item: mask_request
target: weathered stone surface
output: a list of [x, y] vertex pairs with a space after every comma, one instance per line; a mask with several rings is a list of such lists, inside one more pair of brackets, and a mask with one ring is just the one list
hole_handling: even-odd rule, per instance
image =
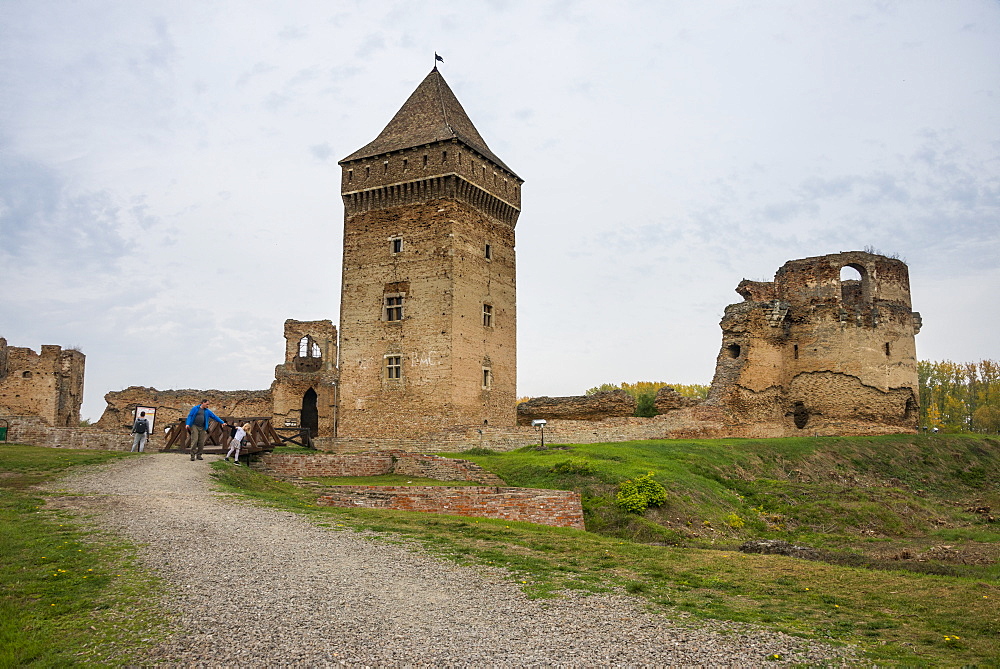
[[654, 407], [659, 414], [678, 409], [697, 405], [700, 401], [696, 399], [683, 396], [670, 386], [664, 386], [658, 390], [654, 400]]
[[549, 397], [545, 396], [532, 399], [517, 405], [518, 423], [522, 425], [530, 425], [531, 421], [537, 419], [551, 420], [555, 419], [593, 421], [597, 421], [612, 417], [632, 416], [636, 408], [635, 399], [624, 390], [610, 390], [587, 396]]
[[209, 400], [209, 408], [219, 417], [267, 417], [271, 415], [272, 404], [270, 390], [241, 390], [231, 391], [186, 389], [160, 391], [151, 387], [132, 386], [124, 390], [110, 392], [105, 395], [106, 409], [95, 426], [107, 430], [116, 430], [126, 426], [131, 426], [134, 420], [134, 412], [137, 406], [148, 406], [156, 408], [154, 431], [159, 435], [168, 424], [185, 418], [192, 407], [204, 399]]
[[[921, 317], [911, 309], [907, 266], [898, 259], [857, 251], [788, 261], [776, 274], [773, 282], [742, 281], [737, 290], [746, 301], [727, 307], [722, 321], [723, 343], [718, 358], [708, 404], [723, 407], [733, 425], [768, 425], [779, 434], [792, 435], [805, 430], [811, 434], [858, 434], [915, 431], [918, 418], [918, 385], [914, 336], [920, 327]], [[856, 269], [862, 279], [840, 279], [844, 267]]]
[[330, 320], [302, 321], [287, 319], [284, 324], [284, 334], [286, 342], [285, 362], [275, 367], [275, 379], [271, 387], [272, 407], [266, 415], [272, 416], [272, 424], [276, 427], [306, 427], [312, 429], [312, 437], [333, 438], [336, 429], [337, 383], [339, 376], [337, 366], [338, 346], [337, 329]]
[[83, 391], [85, 356], [78, 350], [65, 350], [55, 345], [42, 345], [40, 355], [29, 348], [9, 347], [5, 338], [0, 338], [0, 417], [21, 416], [38, 416], [54, 427], [75, 427], [79, 425]]
[[516, 396], [516, 287], [514, 227], [520, 212], [520, 179], [491, 153], [438, 71], [431, 72], [376, 140], [342, 161], [342, 193], [345, 209], [340, 327], [340, 371], [337, 437], [350, 440], [422, 438], [442, 430], [514, 425]]

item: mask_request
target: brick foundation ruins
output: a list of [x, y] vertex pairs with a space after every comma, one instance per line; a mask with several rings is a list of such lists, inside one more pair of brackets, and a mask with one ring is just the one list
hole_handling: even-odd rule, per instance
[[504, 482], [497, 476], [468, 461], [421, 454], [398, 452], [378, 452], [347, 455], [328, 455], [268, 454], [252, 464], [254, 469], [277, 477], [363, 477], [395, 474], [446, 481], [473, 481], [484, 485], [455, 487], [441, 486], [323, 486], [317, 504], [329, 506], [376, 508], [427, 512], [528, 522], [561, 527], [584, 528], [580, 495], [574, 492], [504, 487]]
[[568, 491], [496, 487], [466, 487], [456, 488], [428, 486], [423, 487], [336, 486], [319, 498], [316, 504], [328, 506], [372, 508], [425, 512], [526, 522], [561, 527], [585, 529], [580, 494]]

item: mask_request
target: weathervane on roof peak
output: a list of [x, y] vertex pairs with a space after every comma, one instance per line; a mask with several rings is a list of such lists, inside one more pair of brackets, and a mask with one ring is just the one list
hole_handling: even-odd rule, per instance
[[434, 54], [434, 60], [435, 58], [434, 66], [433, 70], [437, 70], [437, 62], [444, 62], [444, 58], [442, 57], [435, 51]]

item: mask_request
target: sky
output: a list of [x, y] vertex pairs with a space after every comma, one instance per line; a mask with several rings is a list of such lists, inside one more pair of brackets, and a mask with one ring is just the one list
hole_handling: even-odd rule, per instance
[[519, 396], [572, 395], [603, 383], [639, 380], [709, 384], [721, 342], [719, 322], [741, 279], [769, 280], [787, 260], [871, 248], [909, 263], [913, 306], [924, 317], [916, 348], [920, 359], [967, 361], [1000, 357], [1000, 2], [983, 0], [594, 1], [588, 0], [199, 2], [0, 0], [0, 335], [13, 347], [76, 346], [87, 355], [83, 418], [99, 419], [105, 393], [136, 385], [168, 389], [265, 389], [284, 357], [283, 320], [338, 319], [343, 212], [338, 161], [374, 139], [441, 56], [440, 70], [493, 152], [525, 180], [517, 237]]

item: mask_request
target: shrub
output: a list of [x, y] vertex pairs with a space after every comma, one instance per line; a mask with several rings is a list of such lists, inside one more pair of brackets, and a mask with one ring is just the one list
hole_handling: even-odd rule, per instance
[[617, 505], [624, 511], [631, 513], [641, 514], [649, 507], [658, 507], [665, 503], [667, 498], [667, 493], [664, 487], [653, 479], [653, 473], [650, 471], [647, 475], [624, 481], [620, 484], [616, 499]]
[[567, 475], [588, 476], [594, 474], [595, 470], [587, 460], [583, 458], [576, 457], [556, 462], [549, 470], [555, 474]]

